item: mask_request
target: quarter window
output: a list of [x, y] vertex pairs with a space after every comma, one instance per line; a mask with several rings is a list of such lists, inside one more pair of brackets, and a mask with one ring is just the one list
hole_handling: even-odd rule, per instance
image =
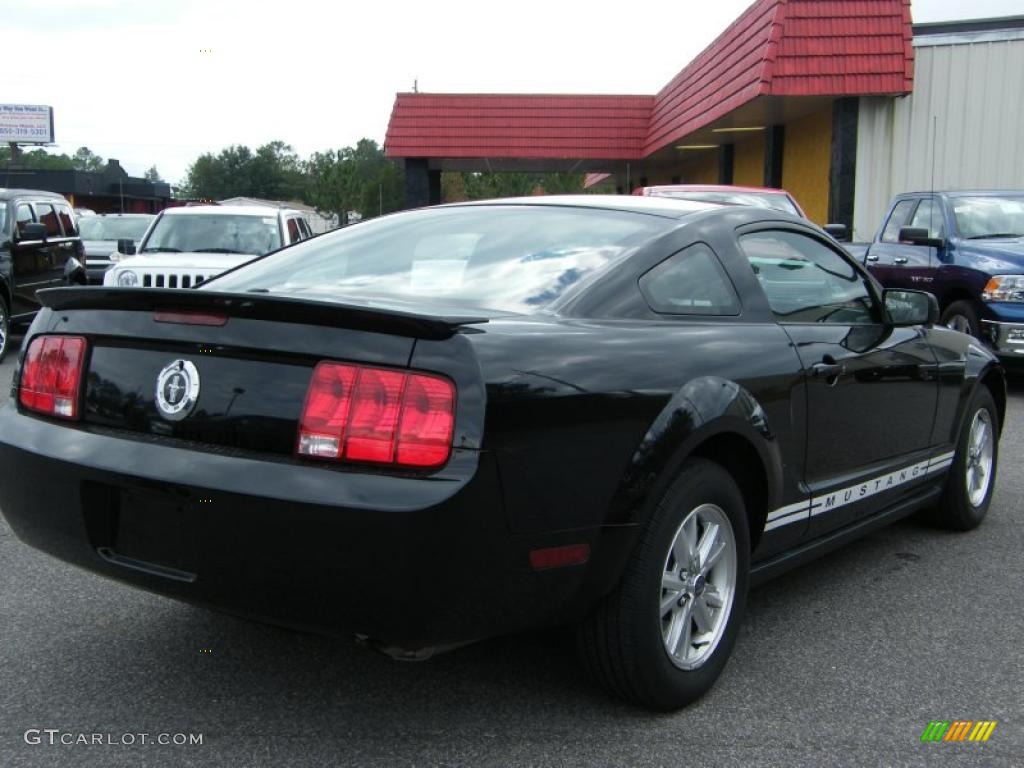
[[714, 252], [705, 244], [697, 243], [682, 250], [651, 269], [640, 277], [640, 289], [651, 309], [658, 313], [690, 315], [739, 315], [739, 302], [732, 284]]
[[865, 278], [845, 259], [835, 251], [814, 238], [792, 231], [774, 230], [742, 235], [739, 241], [766, 295], [772, 311], [780, 322], [801, 323], [871, 324], [876, 323], [874, 304]]
[[34, 206], [36, 210], [38, 221], [46, 226], [47, 236], [59, 238], [62, 234], [57, 215], [52, 204], [46, 203], [35, 203]]
[[296, 218], [288, 218], [286, 224], [287, 224], [288, 238], [289, 243], [294, 243], [300, 240], [300, 235]]
[[915, 199], [901, 200], [895, 205], [883, 231], [881, 242], [894, 243], [899, 242], [899, 233], [901, 228], [907, 225], [918, 201]]

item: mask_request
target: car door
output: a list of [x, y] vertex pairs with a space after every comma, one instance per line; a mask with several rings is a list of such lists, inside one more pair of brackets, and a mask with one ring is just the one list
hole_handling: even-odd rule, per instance
[[867, 259], [867, 266], [885, 287], [927, 290], [934, 279], [934, 274], [938, 264], [938, 254], [936, 247], [902, 242], [899, 238], [900, 230], [904, 227], [927, 228], [931, 237], [942, 237], [944, 230], [940, 205], [930, 196], [902, 199], [894, 206], [877, 242], [871, 246]]
[[66, 232], [62, 223], [59, 209], [61, 204], [49, 201], [33, 201], [37, 221], [46, 225], [47, 237], [43, 250], [46, 255], [46, 269], [43, 279], [47, 285], [40, 285], [36, 290], [46, 287], [57, 287], [65, 284], [65, 268], [69, 259], [76, 256], [77, 232], [73, 230]]
[[938, 394], [935, 357], [920, 328], [898, 328], [886, 323], [876, 288], [854, 262], [826, 238], [806, 230], [775, 228], [748, 230], [740, 236], [740, 244], [757, 275], [774, 314], [796, 348], [804, 373], [807, 408], [806, 458], [803, 475], [810, 501], [806, 537], [815, 538], [889, 506], [923, 477], [922, 461], [926, 467]]
[[40, 288], [49, 287], [48, 280], [50, 260], [49, 251], [51, 247], [42, 239], [28, 238], [25, 233], [26, 224], [38, 222], [33, 208], [27, 200], [16, 204], [15, 209], [15, 238], [12, 248], [12, 277], [13, 281], [11, 314], [15, 317], [28, 315], [38, 310], [39, 306], [35, 293]]

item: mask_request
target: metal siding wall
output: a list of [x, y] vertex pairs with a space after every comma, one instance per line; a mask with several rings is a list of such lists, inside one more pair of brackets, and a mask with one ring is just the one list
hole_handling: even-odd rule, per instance
[[1024, 188], [1024, 143], [1021, 139], [1021, 127], [1024, 120], [1024, 39], [916, 47], [914, 92], [906, 97], [862, 97], [860, 107], [854, 225], [854, 239], [863, 240], [872, 238], [892, 196], [901, 192], [930, 189], [933, 184], [933, 152], [935, 189], [992, 188]]

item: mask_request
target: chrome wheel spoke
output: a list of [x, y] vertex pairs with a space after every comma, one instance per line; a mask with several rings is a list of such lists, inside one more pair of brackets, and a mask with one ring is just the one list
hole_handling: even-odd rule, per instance
[[660, 621], [665, 650], [675, 666], [685, 669], [694, 669], [702, 665], [717, 647], [726, 627], [735, 593], [737, 558], [735, 539], [730, 521], [723, 510], [712, 504], [702, 504], [691, 511], [683, 518], [666, 553], [659, 596]]
[[970, 427], [965, 448], [967, 452], [964, 476], [965, 487], [970, 504], [976, 507], [983, 503], [990, 489], [993, 461], [993, 449], [994, 431], [988, 411], [980, 409], [975, 414]]
[[713, 626], [713, 618], [705, 599], [702, 596], [695, 599], [692, 612], [694, 620], [700, 633], [711, 633]]

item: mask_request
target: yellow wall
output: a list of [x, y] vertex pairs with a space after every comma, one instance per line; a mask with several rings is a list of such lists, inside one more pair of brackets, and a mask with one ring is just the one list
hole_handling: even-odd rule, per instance
[[826, 223], [829, 199], [829, 180], [831, 141], [831, 107], [826, 108], [785, 125], [783, 160], [783, 186], [798, 202], [812, 221], [822, 225]]
[[690, 184], [717, 184], [719, 179], [718, 173], [719, 169], [718, 154], [717, 150], [708, 150], [703, 152], [692, 161], [682, 167], [682, 182]]
[[763, 134], [750, 139], [734, 144], [733, 169], [733, 183], [742, 186], [763, 186], [764, 176], [764, 138]]

